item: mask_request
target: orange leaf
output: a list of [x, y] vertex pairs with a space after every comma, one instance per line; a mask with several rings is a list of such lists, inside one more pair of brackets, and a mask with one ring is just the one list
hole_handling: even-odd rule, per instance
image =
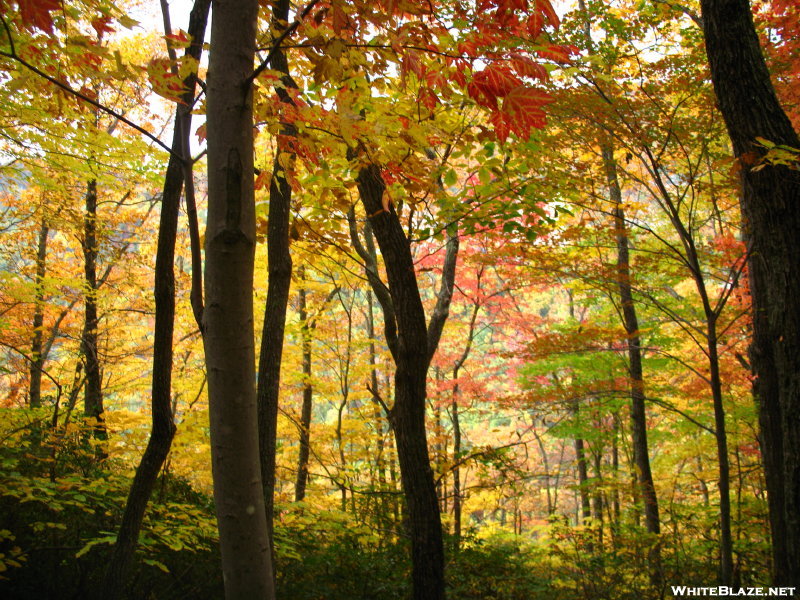
[[340, 2], [332, 2], [333, 22], [332, 24], [334, 32], [338, 37], [342, 31], [348, 27], [348, 16], [344, 11]]

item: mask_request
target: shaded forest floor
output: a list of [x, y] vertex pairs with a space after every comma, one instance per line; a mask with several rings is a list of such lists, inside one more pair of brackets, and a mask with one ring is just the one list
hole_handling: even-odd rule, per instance
[[[515, 534], [495, 521], [468, 529], [457, 548], [452, 536], [447, 539], [448, 598], [474, 600], [644, 599], [669, 597], [669, 585], [707, 586], [716, 584], [717, 546], [713, 524], [714, 507], [698, 507], [686, 520], [697, 524], [696, 535], [671, 536], [667, 526], [658, 543], [662, 558], [661, 585], [654, 584], [647, 557], [656, 541], [633, 523], [622, 520], [613, 527], [573, 527], [561, 519]], [[105, 568], [130, 485], [130, 468], [114, 461], [98, 461], [91, 446], [79, 433], [61, 438], [57, 455], [36, 429], [29, 429], [0, 447], [0, 597], [8, 600], [91, 599]], [[276, 542], [279, 598], [296, 600], [402, 599], [410, 596], [410, 564], [403, 525], [382, 500], [366, 498], [357, 518], [350, 513], [316, 507], [310, 502], [280, 505], [275, 534]], [[223, 594], [213, 500], [179, 479], [167, 474], [160, 480], [149, 509], [127, 598], [133, 600], [222, 599]], [[766, 585], [769, 571], [766, 539], [742, 540], [737, 543], [737, 585]]]

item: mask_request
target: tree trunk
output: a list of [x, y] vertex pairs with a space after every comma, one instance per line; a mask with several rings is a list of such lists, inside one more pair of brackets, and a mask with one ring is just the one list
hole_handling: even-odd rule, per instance
[[47, 243], [49, 228], [43, 217], [41, 222], [38, 239], [35, 282], [35, 298], [31, 347], [30, 377], [28, 398], [30, 408], [37, 408], [41, 406], [41, 392], [42, 372], [46, 356], [43, 352], [44, 297], [44, 280], [46, 273], [46, 265]]
[[383, 201], [385, 186], [378, 166], [370, 165], [361, 169], [357, 178], [360, 195], [384, 260], [397, 326], [396, 344], [387, 339], [395, 361], [395, 403], [390, 413], [396, 442], [411, 538], [413, 594], [414, 600], [440, 600], [444, 598], [444, 555], [441, 522], [434, 480], [429, 457], [425, 425], [426, 391], [426, 378], [432, 349], [429, 344], [424, 312], [418, 288], [410, 246], [393, 205], [384, 210]]
[[733, 585], [733, 551], [731, 527], [730, 484], [730, 471], [725, 420], [725, 414], [723, 404], [717, 343], [716, 322], [716, 315], [707, 315], [707, 340], [710, 375], [715, 421], [715, 426], [719, 468], [719, 475], [718, 486], [720, 498], [720, 566], [721, 584], [729, 586]]
[[258, 4], [257, 0], [218, 0], [213, 6], [210, 59], [207, 88], [208, 198], [205, 282], [207, 300], [204, 314], [206, 363], [208, 372], [212, 469], [226, 600], [256, 600], [274, 598], [273, 571], [262, 484], [255, 386], [252, 295], [253, 285], [255, 238], [255, 200], [254, 191], [252, 89], [247, 83], [254, 68], [255, 45]]
[[102, 384], [98, 351], [98, 337], [97, 290], [98, 292], [97, 271], [98, 241], [97, 236], [97, 187], [96, 180], [90, 180], [87, 184], [85, 199], [84, 225], [82, 241], [84, 260], [85, 289], [84, 294], [85, 311], [84, 326], [81, 338], [81, 352], [84, 358], [85, 387], [84, 394], [84, 416], [95, 418], [96, 422], [94, 426], [95, 436], [101, 439], [105, 437], [105, 429], [103, 425], [103, 407]]
[[758, 137], [795, 148], [800, 147], [800, 140], [776, 98], [755, 30], [748, 0], [701, 0], [706, 47], [716, 96], [740, 165], [744, 233], [747, 244], [750, 287], [753, 305], [753, 339], [751, 347], [751, 362], [755, 375], [754, 390], [759, 407], [763, 454], [769, 498], [770, 520], [773, 537], [774, 585], [800, 587], [800, 277], [800, 246], [797, 242], [797, 233], [800, 229], [800, 173], [783, 166], [765, 165], [757, 171], [751, 168], [763, 157], [764, 149], [755, 141]]
[[591, 518], [591, 506], [588, 488], [588, 473], [584, 442], [583, 438], [575, 438], [574, 443], [574, 448], [576, 456], [578, 479], [578, 486], [580, 502], [580, 513], [583, 524], [587, 524]]
[[593, 466], [594, 472], [593, 476], [594, 482], [594, 487], [592, 495], [592, 512], [593, 522], [598, 530], [598, 543], [601, 550], [603, 546], [604, 527], [603, 506], [604, 502], [602, 488], [602, 458], [603, 448], [601, 446], [597, 448], [592, 448]]
[[[126, 588], [126, 578], [134, 553], [146, 508], [159, 473], [169, 452], [175, 431], [174, 418], [171, 405], [171, 388], [175, 302], [174, 253], [179, 214], [181, 190], [185, 177], [191, 177], [191, 168], [187, 169], [176, 156], [183, 156], [188, 144], [191, 125], [191, 109], [197, 77], [191, 76], [183, 82], [187, 90], [177, 108], [172, 144], [173, 153], [169, 159], [163, 186], [154, 280], [155, 320], [154, 329], [153, 368], [151, 392], [152, 420], [150, 437], [130, 489], [118, 535], [101, 587], [101, 597], [105, 600], [117, 600]], [[211, 0], [196, 0], [190, 15], [188, 31], [193, 41], [186, 54], [200, 60]], [[193, 263], [193, 270], [201, 266]]]
[[622, 205], [622, 197], [617, 175], [617, 169], [612, 146], [607, 143], [602, 146], [602, 154], [609, 192], [614, 208], [613, 212], [616, 236], [617, 252], [617, 261], [616, 268], [623, 323], [627, 336], [631, 413], [632, 448], [639, 486], [644, 506], [645, 525], [648, 532], [656, 535], [660, 533], [660, 524], [658, 503], [650, 464], [648, 443], [641, 345], [636, 307], [633, 299], [630, 267], [628, 230]]
[[[258, 365], [258, 423], [264, 505], [269, 533], [272, 539], [274, 515], [274, 491], [276, 483], [276, 447], [281, 365], [287, 307], [291, 283], [292, 260], [290, 254], [289, 226], [290, 222], [292, 191], [279, 162], [280, 148], [274, 159], [270, 188], [267, 241], [268, 265], [268, 286]], [[283, 84], [287, 86], [294, 85], [288, 74], [288, 64], [285, 53], [280, 49], [275, 49], [270, 66], [283, 74]], [[277, 30], [284, 27], [288, 19], [289, 0], [279, 0], [273, 7], [272, 27]], [[282, 102], [291, 102], [284, 89], [278, 87], [277, 92]], [[295, 135], [294, 125], [287, 125], [283, 131], [283, 135]]]
[[308, 476], [308, 472], [310, 449], [310, 431], [312, 411], [313, 389], [311, 384], [312, 364], [310, 330], [308, 320], [306, 297], [306, 288], [302, 287], [298, 291], [299, 303], [299, 316], [301, 321], [303, 388], [300, 427], [299, 453], [297, 473], [295, 488], [295, 502], [304, 500]]
[[454, 546], [457, 552], [460, 546], [462, 530], [462, 510], [461, 487], [461, 477], [459, 463], [461, 451], [461, 429], [460, 425], [458, 400], [459, 396], [458, 383], [454, 386], [453, 398], [451, 405], [451, 415], [453, 431], [453, 455], [455, 463], [453, 470], [453, 510], [454, 528], [453, 532], [454, 540]]

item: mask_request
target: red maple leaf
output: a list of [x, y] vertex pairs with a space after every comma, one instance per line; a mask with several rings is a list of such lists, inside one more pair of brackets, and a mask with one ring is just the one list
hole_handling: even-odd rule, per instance
[[497, 110], [497, 100], [495, 96], [491, 95], [487, 95], [483, 87], [479, 85], [474, 81], [467, 84], [467, 91], [469, 95], [478, 105], [483, 106], [492, 110]]
[[528, 33], [532, 39], [537, 38], [543, 31], [545, 22], [542, 13], [538, 12], [533, 12], [529, 17], [527, 23], [527, 27]]
[[504, 141], [511, 130], [521, 138], [528, 138], [532, 129], [536, 129], [544, 127], [546, 123], [546, 116], [541, 107], [553, 101], [553, 97], [541, 90], [524, 86], [519, 86], [509, 92], [503, 102], [502, 109], [493, 114], [490, 120], [500, 141]]
[[549, 75], [546, 69], [540, 64], [525, 56], [517, 56], [519, 57], [512, 58], [510, 62], [517, 74], [522, 77], [527, 77], [544, 81], [548, 79]]
[[537, 12], [541, 12], [553, 26], [557, 30], [560, 25], [560, 20], [552, 5], [549, 0], [536, 0], [535, 5]]
[[537, 50], [537, 53], [540, 57], [548, 59], [561, 63], [567, 63], [571, 62], [571, 55], [579, 53], [579, 51], [575, 46], [553, 45], [549, 45], [545, 49]]
[[24, 25], [29, 28], [37, 28], [48, 33], [52, 33], [53, 19], [52, 21], [51, 11], [62, 10], [62, 0], [18, 0], [21, 18]]
[[91, 20], [91, 24], [97, 34], [98, 38], [102, 40], [104, 34], [108, 33], [112, 33], [116, 30], [110, 26], [111, 18], [106, 16]]
[[513, 89], [523, 84], [522, 81], [515, 75], [511, 71], [508, 67], [503, 65], [491, 64], [485, 69], [474, 76], [473, 82], [479, 86], [488, 96], [499, 97], [505, 96]]
[[496, 137], [501, 143], [506, 141], [510, 133], [512, 124], [510, 115], [501, 111], [497, 111], [491, 115], [489, 119], [490, 124], [493, 126]]

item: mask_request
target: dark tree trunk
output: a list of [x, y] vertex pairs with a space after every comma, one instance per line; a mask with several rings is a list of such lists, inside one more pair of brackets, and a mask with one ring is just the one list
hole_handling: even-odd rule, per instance
[[[274, 491], [276, 483], [276, 447], [281, 365], [287, 307], [291, 283], [292, 262], [290, 252], [289, 227], [290, 223], [292, 190], [279, 163], [279, 150], [274, 159], [270, 188], [267, 238], [268, 268], [268, 286], [258, 365], [258, 409], [259, 449], [261, 457], [261, 474], [267, 523], [271, 540], [274, 520]], [[287, 87], [294, 85], [289, 75], [287, 57], [279, 47], [273, 54], [270, 66], [283, 74], [283, 82]], [[273, 7], [272, 27], [278, 30], [288, 21], [289, 0], [279, 0]], [[285, 90], [278, 87], [278, 93], [282, 102], [292, 102]], [[283, 131], [283, 135], [295, 135], [294, 125], [287, 125]]]
[[37, 248], [35, 283], [35, 298], [33, 322], [33, 332], [31, 344], [30, 378], [28, 399], [30, 408], [37, 408], [41, 406], [41, 393], [42, 373], [46, 357], [43, 351], [44, 297], [44, 280], [46, 273], [47, 240], [49, 232], [49, 228], [43, 217], [40, 227]]
[[576, 438], [574, 441], [574, 449], [576, 455], [580, 504], [580, 512], [583, 524], [587, 524], [591, 518], [591, 505], [588, 487], [588, 471], [585, 453], [585, 446], [583, 438]]
[[453, 431], [453, 453], [455, 464], [452, 471], [453, 479], [453, 523], [454, 527], [453, 532], [455, 549], [459, 550], [462, 532], [462, 519], [461, 476], [459, 464], [462, 443], [458, 401], [459, 393], [457, 382], [454, 388], [453, 400], [451, 404], [451, 415]]
[[619, 420], [617, 415], [614, 415], [613, 420], [612, 460], [612, 469], [614, 485], [612, 495], [613, 520], [612, 533], [616, 533], [619, 527], [621, 512], [620, 508], [619, 477]]
[[211, 51], [207, 87], [208, 191], [205, 282], [206, 304], [204, 312], [205, 346], [208, 381], [214, 497], [219, 531], [226, 600], [258, 600], [275, 598], [270, 539], [264, 507], [255, 383], [255, 351], [253, 337], [253, 285], [255, 242], [255, 199], [254, 188], [252, 91], [249, 80], [254, 68], [258, 6], [257, 0], [218, 0], [212, 5]]
[[602, 147], [602, 154], [609, 192], [614, 208], [614, 219], [617, 249], [617, 279], [623, 323], [627, 336], [631, 409], [632, 450], [644, 507], [645, 525], [648, 532], [655, 534], [660, 534], [659, 508], [650, 464], [645, 403], [645, 393], [642, 362], [641, 343], [636, 307], [633, 299], [630, 267], [628, 231], [622, 204], [622, 197], [617, 175], [617, 169], [612, 146], [607, 144]]
[[773, 539], [774, 581], [776, 585], [800, 587], [800, 276], [800, 245], [796, 242], [800, 227], [800, 172], [784, 167], [767, 164], [757, 171], [751, 167], [765, 154], [755, 138], [799, 148], [800, 140], [776, 98], [755, 30], [748, 0], [701, 0], [706, 49], [717, 99], [741, 168], [742, 194], [741, 202], [748, 253], [749, 278], [753, 307], [753, 339], [751, 347], [751, 362], [756, 377], [754, 390], [759, 407], [763, 454], [769, 498], [770, 518]]
[[[617, 278], [623, 324], [627, 335], [628, 365], [629, 373], [632, 450], [638, 486], [643, 505], [645, 529], [653, 535], [660, 535], [660, 523], [658, 501], [650, 464], [641, 344], [636, 306], [633, 299], [630, 261], [628, 229], [622, 204], [622, 196], [618, 178], [613, 145], [605, 143], [601, 150], [610, 198], [612, 202], [617, 250]], [[660, 586], [662, 579], [662, 569], [660, 545], [656, 542], [649, 552], [650, 578], [653, 585]]]
[[710, 375], [715, 421], [715, 426], [719, 468], [718, 486], [720, 498], [720, 566], [721, 584], [729, 586], [733, 585], [733, 547], [731, 527], [730, 482], [730, 471], [724, 408], [723, 403], [717, 343], [716, 320], [716, 315], [707, 313], [707, 340]]
[[378, 488], [381, 492], [378, 496], [379, 506], [379, 517], [377, 521], [382, 526], [386, 524], [389, 506], [387, 495], [386, 467], [385, 463], [384, 420], [379, 400], [380, 394], [378, 379], [377, 358], [375, 339], [374, 313], [373, 296], [371, 290], [367, 290], [367, 336], [369, 340], [368, 352], [370, 368], [370, 389], [373, 399], [373, 417], [377, 439], [376, 443], [375, 466], [377, 472]]
[[603, 506], [604, 502], [602, 488], [602, 459], [603, 447], [592, 448], [594, 489], [592, 495], [592, 514], [593, 520], [599, 531], [598, 536], [601, 547], [602, 545], [604, 525]]
[[[177, 231], [181, 190], [185, 177], [191, 177], [191, 166], [187, 169], [177, 157], [188, 150], [191, 121], [191, 108], [197, 79], [192, 76], [183, 82], [186, 88], [182, 104], [178, 104], [172, 143], [173, 153], [170, 157], [163, 186], [154, 281], [155, 316], [152, 383], [151, 390], [152, 423], [150, 437], [130, 489], [118, 535], [101, 587], [101, 597], [105, 600], [117, 600], [126, 588], [126, 578], [135, 550], [145, 511], [159, 473], [167, 457], [175, 431], [171, 402], [171, 385], [175, 304], [174, 253]], [[185, 54], [200, 59], [211, 0], [196, 0], [190, 15], [188, 31], [193, 41]], [[193, 269], [199, 269], [199, 264], [193, 264]]]
[[[395, 400], [391, 415], [400, 465], [401, 479], [406, 500], [409, 531], [411, 536], [413, 595], [414, 600], [440, 600], [444, 598], [444, 551], [439, 506], [429, 457], [425, 425], [426, 391], [426, 377], [432, 351], [427, 328], [409, 243], [393, 206], [383, 207], [384, 182], [377, 165], [361, 168], [357, 179], [360, 195], [384, 260], [397, 329], [396, 341], [387, 338], [395, 363]], [[438, 324], [432, 331], [442, 334]]]
[[98, 439], [105, 439], [106, 434], [103, 422], [103, 405], [102, 384], [98, 345], [99, 338], [97, 300], [98, 285], [97, 272], [98, 243], [97, 234], [97, 187], [96, 180], [90, 180], [87, 184], [82, 242], [82, 247], [84, 258], [84, 308], [85, 312], [83, 329], [81, 339], [81, 350], [84, 360], [85, 386], [84, 391], [84, 415], [95, 419], [94, 434]]
[[306, 294], [305, 288], [301, 287], [298, 292], [299, 302], [299, 316], [301, 321], [303, 388], [300, 422], [299, 456], [295, 489], [295, 502], [304, 500], [308, 476], [310, 448], [310, 430], [312, 413], [313, 389], [310, 379], [312, 374], [312, 362], [310, 330], [308, 320]]

